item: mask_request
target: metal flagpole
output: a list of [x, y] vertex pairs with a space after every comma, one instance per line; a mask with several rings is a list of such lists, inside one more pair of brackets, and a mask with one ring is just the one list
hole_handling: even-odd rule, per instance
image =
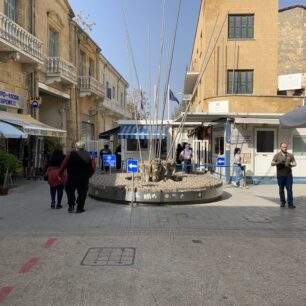
[[159, 138], [159, 147], [158, 156], [160, 159], [161, 155], [161, 151], [162, 135], [163, 124], [165, 112], [166, 102], [166, 97], [168, 90], [167, 86], [168, 86], [170, 78], [171, 73], [172, 63], [173, 58], [174, 50], [176, 39], [178, 24], [180, 15], [181, 5], [181, 0], [179, 0], [177, 15], [175, 27], [173, 40], [172, 45], [172, 49], [169, 63], [168, 72], [166, 80], [166, 84], [164, 92], [164, 97], [163, 102], [162, 113], [160, 129]]
[[170, 101], [169, 97], [170, 91], [170, 87], [168, 84], [168, 92], [167, 96], [168, 110], [168, 120], [170, 120]]

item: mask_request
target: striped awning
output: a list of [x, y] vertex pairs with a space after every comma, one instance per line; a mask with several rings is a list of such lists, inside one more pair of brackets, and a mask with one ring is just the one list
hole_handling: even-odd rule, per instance
[[102, 132], [99, 135], [99, 139], [110, 139], [110, 136], [116, 134], [117, 134], [120, 129], [119, 125], [118, 127], [116, 127], [112, 129]]
[[66, 131], [64, 130], [58, 129], [45, 124], [33, 118], [29, 115], [13, 113], [10, 112], [0, 111], [0, 121], [2, 121], [10, 124], [16, 126], [23, 128], [23, 132], [29, 135], [41, 136], [60, 137], [66, 137]]
[[0, 122], [0, 137], [9, 138], [21, 139], [25, 139], [29, 136], [15, 127], [9, 124], [4, 122]]
[[[133, 125], [122, 125], [120, 126], [120, 130], [117, 136], [121, 139], [150, 139], [152, 136], [152, 139], [159, 139], [160, 135], [161, 125], [137, 125], [139, 126]], [[163, 140], [165, 137], [165, 125], [162, 129], [162, 133], [161, 134]]]

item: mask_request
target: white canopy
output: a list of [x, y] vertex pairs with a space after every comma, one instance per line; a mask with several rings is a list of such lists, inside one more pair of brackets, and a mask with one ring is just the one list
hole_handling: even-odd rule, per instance
[[21, 139], [19, 138], [25, 139], [29, 136], [10, 124], [4, 122], [0, 122], [0, 137], [8, 138], [12, 138]]

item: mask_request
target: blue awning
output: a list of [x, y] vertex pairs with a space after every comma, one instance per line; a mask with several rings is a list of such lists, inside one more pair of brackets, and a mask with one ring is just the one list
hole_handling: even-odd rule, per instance
[[118, 127], [116, 127], [112, 129], [102, 132], [99, 135], [99, 139], [110, 139], [110, 136], [114, 134], [118, 133], [118, 132], [120, 129], [119, 125]]
[[[138, 125], [138, 127], [135, 125], [122, 125], [120, 126], [120, 130], [117, 136], [121, 139], [149, 139], [151, 134], [152, 139], [159, 139], [160, 135], [161, 126], [159, 125]], [[161, 134], [163, 140], [165, 137], [165, 125], [162, 129], [162, 133]]]
[[24, 133], [14, 126], [4, 122], [0, 122], [0, 137], [9, 138], [14, 138], [18, 139], [19, 138], [25, 139], [29, 136], [28, 135]]

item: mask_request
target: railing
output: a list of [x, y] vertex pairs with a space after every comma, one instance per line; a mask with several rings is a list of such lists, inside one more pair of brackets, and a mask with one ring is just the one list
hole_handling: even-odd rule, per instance
[[7, 16], [0, 12], [0, 38], [4, 39], [15, 47], [27, 53], [41, 62], [43, 58], [42, 53], [42, 43], [34, 36], [28, 32], [23, 28], [7, 17]]
[[121, 107], [121, 106], [118, 102], [114, 102], [108, 99], [105, 99], [102, 104], [102, 105], [111, 111], [116, 113], [124, 117], [131, 118], [131, 114], [125, 109]]
[[90, 76], [80, 76], [80, 90], [83, 91], [87, 92], [91, 92], [99, 96], [103, 96], [104, 95], [103, 84], [94, 78]]
[[48, 58], [47, 59], [47, 75], [52, 76], [60, 76], [65, 78], [69, 80], [73, 83], [77, 83], [77, 68], [69, 62], [62, 58], [56, 57], [50, 57]]

